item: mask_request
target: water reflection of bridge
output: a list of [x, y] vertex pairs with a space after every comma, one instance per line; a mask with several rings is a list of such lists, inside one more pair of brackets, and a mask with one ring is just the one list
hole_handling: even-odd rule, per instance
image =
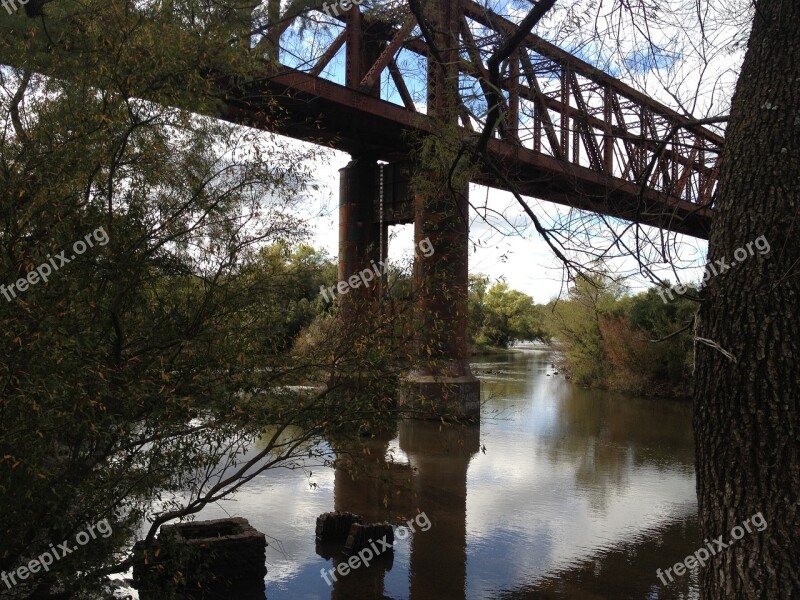
[[[345, 469], [337, 469], [335, 488], [335, 509], [361, 513], [367, 521], [389, 520], [396, 525], [402, 525], [423, 510], [433, 525], [428, 531], [412, 533], [410, 540], [409, 586], [411, 598], [459, 599], [464, 597], [466, 574], [466, 525], [467, 471], [471, 458], [479, 449], [480, 425], [442, 426], [438, 422], [406, 421], [399, 425], [399, 449], [409, 458], [407, 463], [387, 463], [385, 459], [389, 450], [390, 436], [368, 442], [370, 457], [360, 463], [367, 467], [356, 479]], [[356, 570], [334, 585], [333, 599], [349, 600], [383, 598], [385, 569], [374, 568]]]
[[[301, 471], [274, 471], [253, 481], [233, 502], [204, 511], [202, 519], [241, 515], [269, 536], [267, 590], [269, 599], [372, 600], [386, 597], [415, 599], [552, 598], [661, 600], [681, 597], [692, 580], [680, 579], [666, 589], [660, 586], [654, 569], [668, 567], [696, 549], [694, 458], [690, 407], [683, 403], [625, 397], [598, 390], [583, 390], [559, 378], [547, 377], [552, 356], [544, 352], [529, 352], [507, 356], [484, 357], [472, 364], [478, 373], [503, 371], [507, 375], [484, 377], [485, 401], [483, 422], [462, 432], [430, 422], [401, 423], [396, 434], [363, 441], [371, 454], [358, 453], [362, 476], [354, 481], [345, 470], [314, 469], [312, 482]], [[352, 571], [330, 589], [319, 574], [333, 565], [315, 552], [313, 530], [315, 517], [336, 508], [361, 513], [370, 521], [390, 521], [398, 527], [421, 510], [432, 520], [431, 528], [399, 543], [390, 571], [378, 565]]]
[[[397, 526], [422, 509], [434, 523], [429, 531], [415, 534], [390, 571], [352, 572], [334, 590], [335, 599], [409, 598], [413, 600], [498, 598], [541, 599], [653, 598], [661, 600], [690, 598], [695, 582], [688, 576], [664, 588], [656, 577], [656, 569], [671, 566], [696, 547], [697, 528], [693, 498], [691, 415], [682, 404], [615, 396], [606, 392], [579, 389], [564, 381], [548, 376], [549, 355], [530, 353], [473, 365], [478, 372], [501, 369], [507, 376], [483, 382], [492, 397], [486, 408], [497, 411], [496, 418], [470, 430], [443, 427], [438, 423], [402, 423], [396, 439], [369, 440], [370, 454], [362, 461], [370, 475], [353, 480], [345, 470], [336, 471], [334, 508], [359, 512], [372, 521], [390, 520]], [[398, 495], [391, 482], [408, 486]], [[487, 454], [480, 452], [480, 443], [487, 443]]]
[[[472, 426], [440, 429], [440, 423], [407, 422], [400, 425], [398, 446], [409, 462], [387, 462], [384, 458], [390, 455], [390, 437], [368, 441], [369, 457], [360, 463], [363, 471], [355, 478], [345, 469], [337, 469], [335, 487], [335, 509], [363, 514], [367, 521], [389, 521], [398, 527], [423, 509], [433, 523], [429, 531], [412, 534], [410, 545], [408, 599], [413, 600], [463, 600], [488, 597], [508, 600], [629, 598], [651, 598], [661, 600], [686, 599], [696, 587], [696, 579], [690, 575], [665, 588], [654, 583], [656, 570], [683, 560], [685, 540], [698, 537], [696, 518], [692, 515], [671, 520], [637, 534], [633, 539], [616, 539], [589, 556], [584, 556], [527, 583], [499, 590], [489, 581], [485, 590], [475, 590], [476, 582], [467, 580], [467, 472], [471, 459], [479, 450], [479, 426]], [[332, 600], [372, 600], [391, 597], [385, 592], [385, 579], [392, 563], [388, 561], [350, 572], [333, 584]], [[518, 548], [519, 555], [542, 552], [542, 548]], [[517, 571], [519, 566], [512, 563], [505, 566], [510, 571]], [[638, 561], [636, 573], [630, 567], [632, 559]], [[470, 560], [481, 561], [472, 551]], [[643, 576], [641, 571], [650, 572], [652, 576]]]

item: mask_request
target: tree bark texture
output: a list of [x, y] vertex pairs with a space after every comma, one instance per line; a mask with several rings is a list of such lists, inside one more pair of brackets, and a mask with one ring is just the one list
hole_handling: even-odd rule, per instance
[[[708, 281], [695, 335], [708, 341], [696, 340], [696, 385], [694, 413], [698, 502], [702, 535], [716, 552], [700, 573], [701, 599], [800, 599], [800, 421], [797, 414], [800, 402], [800, 191], [800, 0], [761, 0], [756, 3], [756, 12], [745, 59], [734, 97], [722, 160], [715, 216], [709, 246], [710, 262], [721, 267], [720, 260], [731, 267]], [[762, 532], [751, 526], [737, 541], [731, 531], [759, 512], [768, 525]], [[771, 250], [763, 253], [751, 243], [763, 235]], [[713, 541], [720, 536], [728, 548], [718, 548]]]

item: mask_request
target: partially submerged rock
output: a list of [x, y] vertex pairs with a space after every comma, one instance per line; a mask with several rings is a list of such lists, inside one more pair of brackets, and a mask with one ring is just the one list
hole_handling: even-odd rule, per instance
[[352, 513], [335, 511], [321, 514], [317, 519], [316, 524], [316, 540], [321, 543], [338, 542], [345, 542], [353, 524], [359, 524], [363, 522], [363, 517]]
[[[365, 548], [370, 547], [378, 548], [382, 553], [387, 552], [392, 552], [392, 548], [394, 541], [394, 532], [392, 526], [387, 522], [382, 523], [365, 524], [355, 523], [351, 527], [344, 548], [345, 553], [351, 555], [356, 554]], [[379, 544], [377, 540], [383, 540], [384, 544]], [[389, 548], [384, 547], [388, 544]]]

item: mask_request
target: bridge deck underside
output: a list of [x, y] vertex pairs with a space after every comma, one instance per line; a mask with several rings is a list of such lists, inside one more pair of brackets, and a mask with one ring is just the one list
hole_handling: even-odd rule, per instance
[[[279, 74], [266, 77], [244, 91], [241, 98], [229, 97], [221, 116], [232, 122], [275, 131], [284, 135], [317, 143], [356, 155], [365, 155], [391, 162], [407, 159], [414, 136], [434, 133], [435, 120], [423, 114], [300, 71], [286, 70]], [[670, 196], [639, 184], [552, 157], [494, 137], [489, 142], [489, 154], [504, 167], [500, 176], [487, 168], [475, 182], [505, 191], [514, 186], [521, 194], [604, 215], [663, 228], [707, 240], [713, 208]], [[285, 114], [285, 119], [266, 118], [268, 102], [277, 100]]]

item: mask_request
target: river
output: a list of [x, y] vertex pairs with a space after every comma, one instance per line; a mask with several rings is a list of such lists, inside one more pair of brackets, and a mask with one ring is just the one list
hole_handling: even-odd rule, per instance
[[[432, 600], [502, 599], [648, 600], [697, 598], [697, 572], [691, 572], [664, 586], [655, 570], [668, 568], [699, 548], [690, 404], [676, 401], [633, 398], [602, 391], [581, 389], [552, 371], [552, 353], [531, 348], [514, 354], [477, 357], [472, 368], [482, 381], [482, 423], [468, 428], [442, 428], [438, 422], [403, 422], [396, 437], [372, 440], [370, 457], [378, 457], [385, 468], [373, 467], [374, 474], [410, 483], [400, 494], [375, 478], [352, 479], [344, 470], [313, 472], [274, 470], [257, 478], [231, 501], [205, 509], [200, 518], [242, 516], [268, 535], [266, 595], [269, 600], [352, 600], [395, 599]], [[388, 520], [397, 526], [418, 515], [416, 531], [396, 542], [392, 558], [352, 571], [329, 586], [320, 574], [336, 565], [315, 552], [314, 521], [320, 513], [343, 509], [361, 514], [370, 522]]]

